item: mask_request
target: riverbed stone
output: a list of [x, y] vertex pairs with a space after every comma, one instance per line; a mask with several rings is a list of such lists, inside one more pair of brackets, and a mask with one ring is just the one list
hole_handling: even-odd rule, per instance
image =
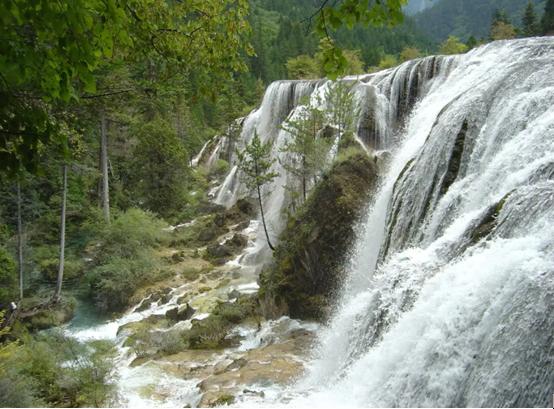
[[187, 303], [186, 304], [178, 307], [173, 308], [167, 311], [165, 317], [173, 321], [182, 321], [190, 319], [194, 314], [196, 310]]

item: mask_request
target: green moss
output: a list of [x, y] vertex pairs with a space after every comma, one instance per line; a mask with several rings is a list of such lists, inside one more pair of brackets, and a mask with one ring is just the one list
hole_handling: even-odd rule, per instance
[[224, 347], [228, 345], [230, 341], [226, 338], [230, 330], [233, 326], [242, 322], [248, 319], [259, 315], [257, 298], [254, 296], [240, 296], [235, 303], [231, 303], [227, 302], [218, 304], [210, 316], [203, 320], [194, 320], [191, 329], [183, 332], [183, 339], [191, 349], [215, 349]]
[[260, 300], [265, 314], [271, 317], [286, 313], [293, 317], [301, 318], [324, 319], [327, 315], [330, 302], [342, 279], [342, 265], [354, 238], [354, 225], [361, 211], [365, 206], [369, 194], [376, 184], [377, 170], [373, 160], [357, 149], [350, 148], [344, 154], [312, 192], [307, 201], [289, 220], [275, 252], [273, 265], [262, 272], [260, 279]]

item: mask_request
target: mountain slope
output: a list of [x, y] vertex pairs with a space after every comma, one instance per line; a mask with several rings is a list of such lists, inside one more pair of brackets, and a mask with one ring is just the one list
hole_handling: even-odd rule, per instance
[[[493, 14], [496, 9], [505, 10], [515, 26], [520, 26], [522, 14], [529, 0], [436, 0], [435, 5], [414, 16], [418, 27], [431, 38], [438, 42], [442, 41], [450, 35], [454, 35], [465, 40], [470, 36], [481, 38], [488, 38], [490, 25]], [[537, 13], [542, 13], [544, 6], [544, 0], [533, 0], [536, 6]]]
[[411, 15], [418, 13], [430, 7], [431, 7], [439, 1], [440, 0], [410, 0], [407, 6], [405, 6], [404, 10], [406, 14]]

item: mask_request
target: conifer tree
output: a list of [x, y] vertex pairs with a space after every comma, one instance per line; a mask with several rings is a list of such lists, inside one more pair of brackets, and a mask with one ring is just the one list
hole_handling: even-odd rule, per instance
[[355, 121], [357, 114], [354, 102], [354, 94], [352, 90], [352, 86], [343, 81], [338, 81], [330, 86], [327, 91], [325, 98], [328, 103], [328, 111], [331, 124], [335, 127], [337, 131], [336, 135], [338, 139], [338, 147], [344, 139], [351, 137], [355, 131]]
[[303, 200], [306, 201], [309, 180], [316, 177], [317, 173], [321, 170], [325, 161], [325, 156], [328, 150], [328, 146], [323, 139], [318, 137], [319, 132], [323, 126], [324, 118], [322, 110], [308, 103], [304, 108], [297, 116], [290, 119], [283, 124], [283, 129], [287, 131], [291, 137], [282, 150], [285, 155], [281, 162], [286, 170], [300, 179]]
[[274, 252], [275, 249], [271, 242], [268, 232], [263, 206], [262, 193], [263, 186], [271, 183], [279, 174], [271, 170], [272, 166], [276, 159], [271, 158], [271, 145], [267, 143], [263, 143], [256, 132], [251, 142], [247, 145], [243, 151], [237, 151], [238, 161], [239, 168], [242, 172], [243, 179], [248, 188], [255, 191], [257, 196], [264, 230], [269, 248]]
[[550, 34], [554, 35], [554, 0], [547, 0], [543, 17], [541, 21], [542, 29], [543, 34], [547, 35]]
[[523, 34], [527, 37], [536, 36], [539, 32], [537, 16], [535, 12], [533, 1], [529, 1], [526, 7], [522, 21], [523, 25]]

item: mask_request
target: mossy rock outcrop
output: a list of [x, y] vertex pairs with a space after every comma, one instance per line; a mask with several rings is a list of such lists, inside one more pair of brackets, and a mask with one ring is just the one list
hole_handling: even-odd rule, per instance
[[332, 299], [342, 280], [344, 273], [342, 268], [355, 237], [354, 228], [359, 217], [376, 185], [378, 171], [374, 160], [361, 152], [356, 152], [336, 163], [314, 190], [300, 210], [290, 218], [280, 238], [280, 242], [274, 254], [274, 263], [262, 272], [260, 279], [260, 301], [265, 315], [272, 318], [286, 313], [294, 318], [313, 319], [323, 320], [327, 317]]
[[76, 300], [73, 298], [67, 298], [55, 303], [48, 301], [29, 307], [23, 309], [19, 316], [21, 320], [30, 331], [37, 331], [59, 326], [70, 321], [74, 315], [76, 304]]
[[183, 339], [190, 349], [217, 349], [232, 345], [233, 340], [226, 338], [232, 327], [250, 318], [255, 320], [259, 316], [258, 309], [258, 302], [256, 296], [241, 295], [234, 303], [228, 302], [219, 303], [209, 316], [202, 320], [194, 320], [190, 329], [183, 332]]

